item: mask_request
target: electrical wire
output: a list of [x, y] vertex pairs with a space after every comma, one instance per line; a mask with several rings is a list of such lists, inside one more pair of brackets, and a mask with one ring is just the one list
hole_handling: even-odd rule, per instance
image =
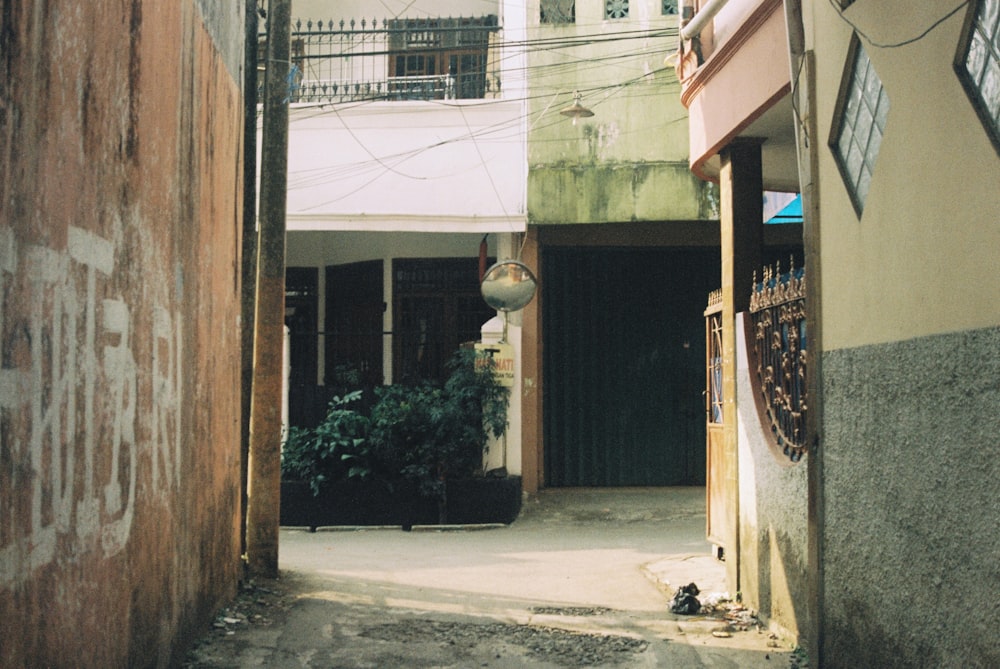
[[[318, 169], [308, 170], [309, 176], [302, 180], [296, 178], [298, 171], [289, 174], [289, 191], [304, 188], [313, 188], [375, 172], [375, 176], [348, 192], [341, 195], [307, 207], [304, 211], [316, 209], [347, 198], [365, 189], [389, 170], [404, 162], [436, 148], [456, 142], [471, 140], [477, 143], [483, 133], [492, 133], [518, 125], [523, 117], [512, 119], [475, 131], [471, 127], [463, 113], [463, 118], [469, 132], [452, 138], [382, 158], [377, 161], [356, 162], [333, 167], [327, 170]], [[626, 135], [641, 132], [649, 132], [686, 120], [686, 115], [682, 115], [654, 127], [648, 127], [628, 130], [619, 134]], [[644, 78], [637, 77], [632, 80], [621, 83], [614, 87], [608, 97], [614, 95]], [[565, 123], [564, 119], [555, 118], [540, 128], [531, 128], [537, 130]], [[467, 168], [451, 174], [438, 175], [427, 179], [447, 178], [469, 170]], [[476, 148], [480, 158], [480, 165], [487, 169], [485, 157], [476, 143]], [[547, 142], [565, 142], [565, 139], [540, 139], [531, 141], [536, 143]], [[495, 193], [501, 198], [495, 183], [489, 175]], [[395, 160], [391, 167], [383, 164]], [[505, 214], [509, 220], [509, 213], [504, 209]], [[371, 151], [365, 147], [366, 152], [373, 155]]]
[[836, 4], [835, 0], [828, 0], [829, 3], [840, 18], [846, 23], [861, 37], [872, 47], [885, 49], [902, 47], [916, 42], [922, 39], [939, 26], [969, 4], [969, 0], [963, 0], [957, 6], [935, 21], [928, 27], [918, 34], [913, 37], [896, 42], [890, 43], [883, 43], [877, 42], [861, 29], [857, 24], [846, 17], [843, 10]]

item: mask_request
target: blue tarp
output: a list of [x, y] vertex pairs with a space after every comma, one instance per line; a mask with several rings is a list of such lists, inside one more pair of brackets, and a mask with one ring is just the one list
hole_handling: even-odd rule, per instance
[[789, 202], [786, 206], [770, 219], [765, 224], [803, 223], [801, 195], [797, 195], [794, 199]]

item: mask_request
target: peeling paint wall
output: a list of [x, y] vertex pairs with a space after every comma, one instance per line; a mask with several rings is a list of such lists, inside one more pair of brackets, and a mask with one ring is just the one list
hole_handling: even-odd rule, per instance
[[242, 4], [210, 9], [208, 3], [86, 0], [0, 1], [0, 488], [0, 666], [144, 667], [177, 664], [184, 648], [221, 602], [234, 593], [239, 573], [238, 239], [241, 218]]

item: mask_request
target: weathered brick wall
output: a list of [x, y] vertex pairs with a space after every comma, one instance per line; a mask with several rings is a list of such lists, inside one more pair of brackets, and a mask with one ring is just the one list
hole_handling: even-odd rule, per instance
[[105, 667], [165, 666], [176, 661], [193, 634], [204, 629], [212, 612], [234, 592], [239, 574], [239, 255], [242, 95], [238, 70], [243, 2], [225, 2], [220, 10], [195, 0], [0, 0], [0, 622], [0, 666]]

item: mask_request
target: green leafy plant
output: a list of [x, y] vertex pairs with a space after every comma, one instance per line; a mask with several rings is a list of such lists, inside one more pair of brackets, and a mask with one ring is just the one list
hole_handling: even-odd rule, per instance
[[437, 499], [443, 520], [446, 503], [446, 481], [450, 478], [472, 475], [481, 469], [489, 437], [501, 437], [507, 426], [508, 390], [496, 381], [492, 360], [471, 350], [460, 350], [449, 363], [449, 377], [442, 387], [429, 384], [385, 386], [375, 389], [376, 400], [369, 417], [346, 406], [361, 399], [361, 390], [333, 399], [324, 421], [314, 429], [291, 429], [283, 451], [282, 467], [284, 478], [307, 481], [315, 495], [328, 482], [353, 478], [378, 478], [391, 482], [403, 478], [416, 481], [423, 495]]
[[489, 436], [500, 437], [506, 429], [508, 390], [496, 381], [491, 359], [472, 350], [460, 350], [449, 363], [450, 375], [442, 388], [427, 384], [415, 386], [389, 386], [376, 390], [377, 400], [372, 412], [370, 440], [373, 454], [390, 469], [418, 482], [423, 495], [437, 498], [443, 509], [447, 478], [472, 475], [481, 468]]
[[347, 406], [361, 399], [361, 391], [354, 391], [341, 397], [335, 397], [331, 400], [328, 411], [323, 421], [315, 428], [290, 428], [282, 452], [282, 474], [284, 478], [308, 482], [314, 495], [318, 495], [324, 482], [354, 478], [369, 478], [372, 474], [372, 466], [367, 445], [370, 422], [369, 418]]

